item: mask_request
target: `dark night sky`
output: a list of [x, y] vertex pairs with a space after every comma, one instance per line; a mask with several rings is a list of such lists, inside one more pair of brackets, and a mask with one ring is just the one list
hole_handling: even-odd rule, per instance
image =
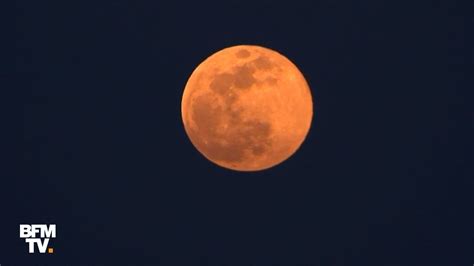
[[[474, 182], [474, 118], [469, 100], [473, 70], [472, 6], [459, 1], [310, 1], [305, 5], [289, 2], [278, 4], [274, 1], [223, 1], [217, 5], [202, 3], [118, 0], [94, 1], [46, 1], [18, 0], [16, 6], [13, 83], [16, 91], [8, 121], [21, 129], [9, 135], [12, 140], [4, 151], [8, 154], [1, 180], [0, 264], [16, 263], [50, 265], [58, 262], [117, 265], [159, 264], [164, 265], [250, 265], [297, 265], [472, 265], [474, 261]], [[299, 151], [285, 163], [266, 171], [251, 173], [232, 172], [210, 163], [194, 149], [184, 132], [180, 111], [181, 96], [188, 76], [203, 59], [220, 49], [237, 44], [256, 44], [279, 51], [293, 61], [304, 74], [312, 90], [315, 112], [310, 133]], [[18, 236], [19, 223], [57, 223], [59, 236], [51, 244], [55, 249], [55, 255], [28, 255], [26, 245]]]

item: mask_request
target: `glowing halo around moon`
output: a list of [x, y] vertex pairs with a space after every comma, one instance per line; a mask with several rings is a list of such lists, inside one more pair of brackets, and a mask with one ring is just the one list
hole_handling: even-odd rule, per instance
[[213, 54], [201, 63], [194, 71], [186, 84], [181, 103], [182, 118], [186, 133], [197, 150], [209, 160], [220, 166], [237, 171], [257, 171], [272, 167], [284, 161], [294, 154], [303, 142], [310, 128], [313, 114], [313, 104], [310, 89], [302, 74], [294, 64], [284, 56], [272, 50], [263, 47], [250, 45], [240, 45], [223, 49]]

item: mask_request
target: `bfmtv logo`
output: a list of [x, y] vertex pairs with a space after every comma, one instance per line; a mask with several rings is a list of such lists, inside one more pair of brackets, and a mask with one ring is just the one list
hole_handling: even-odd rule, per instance
[[53, 253], [54, 251], [52, 247], [48, 247], [51, 238], [56, 238], [56, 225], [54, 224], [47, 225], [43, 224], [20, 224], [20, 238], [26, 239], [24, 240], [29, 246], [29, 253], [35, 253], [35, 245], [40, 253]]

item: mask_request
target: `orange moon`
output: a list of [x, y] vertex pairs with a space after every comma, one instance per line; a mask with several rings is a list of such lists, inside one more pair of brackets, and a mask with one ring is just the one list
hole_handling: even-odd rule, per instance
[[194, 70], [185, 87], [181, 104], [182, 118], [187, 135], [198, 151], [209, 160], [220, 166], [237, 171], [256, 171], [270, 168], [286, 160], [296, 152], [303, 142], [310, 128], [313, 114], [313, 104], [310, 89], [303, 75], [291, 61], [279, 53], [264, 47], [249, 45], [240, 45], [223, 49], [213, 54], [205, 60]]

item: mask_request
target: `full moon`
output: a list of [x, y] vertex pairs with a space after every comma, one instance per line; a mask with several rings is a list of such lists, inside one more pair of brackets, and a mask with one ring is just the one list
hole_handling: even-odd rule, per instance
[[192, 73], [185, 87], [181, 104], [182, 118], [185, 130], [191, 142], [204, 157], [222, 167], [239, 171], [257, 171], [270, 168], [286, 160], [296, 152], [305, 139], [311, 124], [313, 113], [313, 104], [310, 89], [303, 75], [293, 63], [280, 53], [264, 47], [249, 45], [240, 45], [223, 49], [213, 54], [202, 62]]

